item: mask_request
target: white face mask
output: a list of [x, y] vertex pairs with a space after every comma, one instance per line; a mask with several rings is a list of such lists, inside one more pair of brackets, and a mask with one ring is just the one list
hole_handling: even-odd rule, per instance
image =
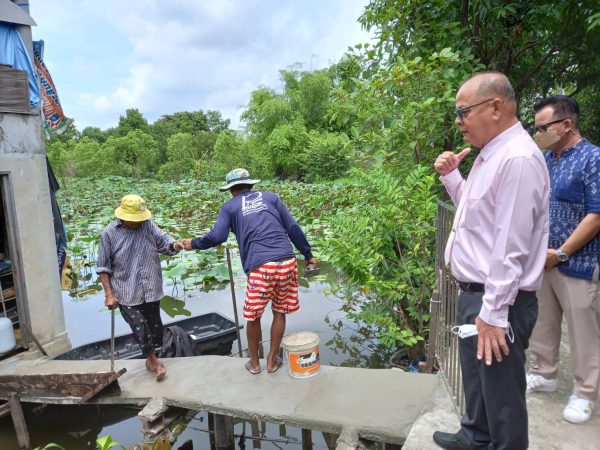
[[549, 130], [544, 133], [536, 132], [533, 137], [534, 140], [540, 149], [546, 149], [558, 142], [562, 137], [557, 132], [552, 130]]

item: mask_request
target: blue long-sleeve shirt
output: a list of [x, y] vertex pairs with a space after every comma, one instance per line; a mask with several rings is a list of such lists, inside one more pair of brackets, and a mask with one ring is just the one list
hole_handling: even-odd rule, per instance
[[205, 249], [217, 246], [226, 241], [230, 230], [236, 235], [244, 272], [248, 274], [253, 270], [268, 262], [291, 258], [294, 254], [290, 240], [307, 260], [312, 258], [311, 248], [302, 230], [290, 213], [277, 194], [271, 192], [253, 191], [245, 191], [232, 198], [221, 206], [214, 228], [204, 236], [192, 240], [192, 249]]

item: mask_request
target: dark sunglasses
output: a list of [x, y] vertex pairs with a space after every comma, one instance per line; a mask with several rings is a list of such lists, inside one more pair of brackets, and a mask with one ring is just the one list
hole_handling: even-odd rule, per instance
[[533, 134], [537, 132], [543, 133], [547, 132], [549, 126], [558, 123], [565, 121], [568, 118], [561, 118], [563, 119], [558, 119], [541, 125], [535, 126], [533, 126], [529, 129], [531, 130], [531, 134]]
[[478, 103], [464, 107], [458, 108], [455, 111], [456, 116], [460, 121], [464, 121], [465, 115], [464, 113], [471, 109], [489, 102], [494, 100], [494, 98], [491, 98]]

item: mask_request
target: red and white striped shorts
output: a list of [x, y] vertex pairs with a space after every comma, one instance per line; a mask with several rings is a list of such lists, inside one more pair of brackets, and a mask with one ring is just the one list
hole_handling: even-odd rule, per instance
[[285, 261], [269, 262], [264, 264], [251, 272], [248, 277], [245, 300], [243, 310], [243, 317], [248, 320], [253, 320], [261, 317], [269, 301], [272, 302], [272, 310], [278, 312], [286, 314], [292, 313], [299, 310], [298, 287], [298, 268], [296, 259], [293, 258]]

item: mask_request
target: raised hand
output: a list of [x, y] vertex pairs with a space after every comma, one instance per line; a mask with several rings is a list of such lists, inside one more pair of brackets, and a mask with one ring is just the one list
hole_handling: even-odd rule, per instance
[[460, 163], [464, 158], [467, 155], [471, 152], [471, 148], [466, 148], [457, 154], [450, 151], [446, 151], [439, 155], [434, 163], [434, 168], [440, 175], [444, 176], [457, 169]]

